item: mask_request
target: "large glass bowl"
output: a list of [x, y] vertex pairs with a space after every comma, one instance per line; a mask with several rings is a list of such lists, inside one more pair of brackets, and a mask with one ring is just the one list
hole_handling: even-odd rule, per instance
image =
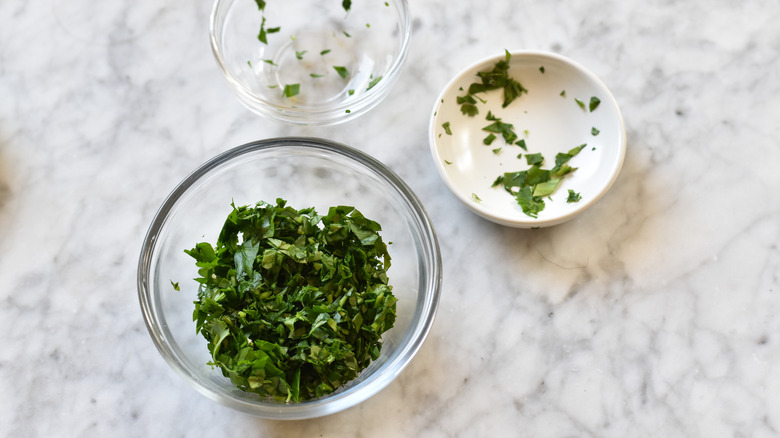
[[389, 93], [399, 74], [408, 50], [411, 31], [409, 7], [406, 0], [354, 1], [347, 11], [342, 0], [266, 0], [262, 11], [255, 0], [218, 0], [214, 3], [210, 26], [211, 45], [218, 64], [233, 91], [245, 106], [259, 115], [295, 124], [316, 125], [335, 124], [364, 113], [375, 106]]
[[[440, 295], [441, 265], [439, 249], [433, 228], [419, 200], [402, 180], [380, 162], [352, 148], [325, 140], [306, 138], [281, 138], [253, 142], [228, 151], [210, 160], [185, 178], [166, 199], [154, 218], [144, 241], [138, 269], [138, 291], [143, 316], [154, 343], [167, 363], [200, 393], [227, 406], [266, 418], [281, 419], [303, 419], [334, 413], [365, 400], [389, 384], [409, 362], [420, 347], [432, 324]], [[398, 301], [395, 326], [384, 334], [381, 355], [355, 379], [332, 394], [319, 399], [291, 404], [285, 404], [237, 389], [220, 371], [207, 365], [210, 359], [206, 340], [196, 333], [192, 316], [197, 295], [197, 269], [193, 259], [183, 251], [202, 241], [215, 242], [233, 201], [237, 205], [252, 205], [262, 200], [272, 203], [280, 196], [296, 209], [312, 207], [324, 215], [330, 206], [351, 205], [382, 225], [382, 234], [393, 261], [387, 273]], [[180, 283], [181, 291], [174, 291], [171, 281]]]

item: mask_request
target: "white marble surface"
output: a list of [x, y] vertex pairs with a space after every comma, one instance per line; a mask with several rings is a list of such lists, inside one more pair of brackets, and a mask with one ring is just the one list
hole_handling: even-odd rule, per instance
[[[366, 116], [333, 128], [300, 128], [258, 119], [235, 101], [214, 63], [206, 35], [210, 1], [163, 0], [156, 2], [65, 0], [3, 0], [0, 4], [0, 310], [0, 390], [0, 436], [67, 436], [472, 437], [495, 436], [544, 437], [767, 437], [780, 435], [780, 125], [780, 3], [773, 0], [671, 2], [494, 0], [488, 3], [413, 0], [414, 34], [407, 66], [391, 96]], [[175, 375], [156, 352], [141, 318], [136, 292], [136, 266], [144, 232], [165, 196], [187, 173], [217, 153], [251, 140], [282, 135], [315, 135], [340, 141], [368, 151], [403, 176], [425, 205], [440, 237], [444, 271], [443, 296], [434, 328], [417, 357], [389, 387], [357, 407], [325, 418], [291, 422], [265, 421], [232, 411], [200, 396]], [[532, 232], [501, 227], [474, 216], [449, 193], [436, 173], [427, 144], [427, 120], [437, 94], [451, 76], [474, 60], [507, 48], [552, 50], [584, 64], [603, 79], [621, 105], [628, 132], [628, 152], [618, 182], [600, 203], [573, 222]]]

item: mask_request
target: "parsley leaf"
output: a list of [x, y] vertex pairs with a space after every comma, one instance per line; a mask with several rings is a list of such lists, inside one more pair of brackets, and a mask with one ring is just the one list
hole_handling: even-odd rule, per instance
[[572, 203], [579, 202], [581, 199], [581, 195], [578, 193], [574, 192], [574, 190], [568, 188], [568, 192], [567, 203]]
[[366, 90], [370, 90], [372, 88], [380, 82], [382, 78], [382, 76], [380, 76], [375, 78], [374, 78], [370, 81]]
[[300, 84], [295, 83], [297, 84], [287, 84], [284, 86], [283, 93], [283, 97], [289, 98], [298, 95], [300, 91]]
[[600, 103], [600, 99], [599, 98], [594, 96], [595, 97], [591, 97], [589, 104], [589, 108], [590, 112], [592, 112], [598, 107]]
[[444, 130], [447, 135], [452, 135], [451, 127], [450, 126], [450, 122], [446, 122], [442, 124], [442, 126]]
[[341, 66], [335, 66], [333, 67], [342, 78], [346, 78], [349, 74], [348, 70], [345, 67]]
[[541, 167], [544, 161], [543, 156], [539, 153], [525, 155], [527, 164], [531, 166], [528, 170], [512, 172], [507, 172], [497, 178], [492, 186], [502, 185], [507, 192], [513, 196], [526, 215], [534, 218], [538, 217], [538, 213], [545, 209], [545, 203], [543, 198], [548, 197], [556, 191], [565, 176], [576, 170], [567, 164], [570, 159], [578, 154], [586, 145], [584, 144], [573, 148], [567, 152], [557, 154], [554, 167], [548, 170]]

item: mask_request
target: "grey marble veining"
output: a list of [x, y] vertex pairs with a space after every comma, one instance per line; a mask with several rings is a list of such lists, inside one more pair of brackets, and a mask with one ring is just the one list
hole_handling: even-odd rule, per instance
[[[413, 40], [404, 72], [390, 97], [364, 117], [330, 128], [298, 128], [260, 119], [243, 108], [230, 93], [211, 55], [207, 35], [210, 1], [115, 2], [6, 0], [0, 3], [0, 273], [0, 332], [4, 338], [0, 356], [0, 436], [212, 436], [629, 437], [768, 437], [780, 435], [780, 231], [780, 25], [780, 2], [764, 1], [494, 1], [487, 3], [412, 0]], [[186, 386], [159, 357], [142, 322], [135, 289], [137, 259], [145, 230], [165, 196], [186, 174], [213, 155], [251, 140], [282, 135], [317, 135], [356, 146], [382, 160], [405, 179], [425, 205], [440, 237], [444, 271], [443, 300], [432, 332], [416, 358], [392, 384], [370, 400], [341, 413], [309, 421], [275, 422], [248, 417], [213, 403]], [[480, 219], [455, 200], [438, 177], [427, 145], [427, 123], [437, 94], [453, 75], [471, 62], [507, 48], [550, 50], [572, 58], [595, 72], [614, 93], [627, 124], [628, 146], [624, 167], [614, 187], [595, 207], [569, 223], [542, 230], [511, 230]]]

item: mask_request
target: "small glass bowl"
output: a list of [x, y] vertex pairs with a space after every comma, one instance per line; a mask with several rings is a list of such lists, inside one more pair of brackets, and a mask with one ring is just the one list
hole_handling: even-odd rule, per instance
[[[183, 180], [166, 199], [154, 218], [144, 241], [138, 269], [138, 291], [143, 316], [156, 347], [171, 367], [200, 393], [229, 407], [268, 419], [304, 419], [335, 413], [365, 400], [389, 384], [411, 360], [420, 347], [432, 324], [440, 295], [441, 271], [440, 253], [434, 230], [419, 200], [401, 179], [381, 163], [359, 151], [327, 140], [304, 138], [281, 138], [253, 142], [228, 151], [208, 161]], [[324, 215], [330, 206], [351, 205], [382, 225], [381, 237], [387, 242], [392, 261], [388, 274], [397, 302], [395, 326], [383, 334], [381, 354], [355, 379], [331, 394], [315, 400], [287, 404], [239, 390], [220, 371], [209, 366], [210, 357], [206, 340], [196, 332], [192, 316], [197, 295], [197, 268], [193, 259], [183, 251], [202, 241], [215, 242], [234, 201], [236, 205], [252, 205], [262, 200], [272, 203], [279, 197], [286, 199], [289, 206], [299, 209], [312, 207]], [[171, 282], [179, 283], [181, 291], [175, 291]]]
[[407, 0], [353, 2], [347, 12], [340, 0], [267, 0], [262, 11], [255, 0], [216, 0], [211, 15], [210, 36], [213, 53], [232, 90], [246, 107], [259, 115], [286, 122], [304, 125], [327, 125], [339, 123], [364, 113], [378, 104], [389, 92], [396, 81], [407, 53], [411, 34], [410, 15]]

